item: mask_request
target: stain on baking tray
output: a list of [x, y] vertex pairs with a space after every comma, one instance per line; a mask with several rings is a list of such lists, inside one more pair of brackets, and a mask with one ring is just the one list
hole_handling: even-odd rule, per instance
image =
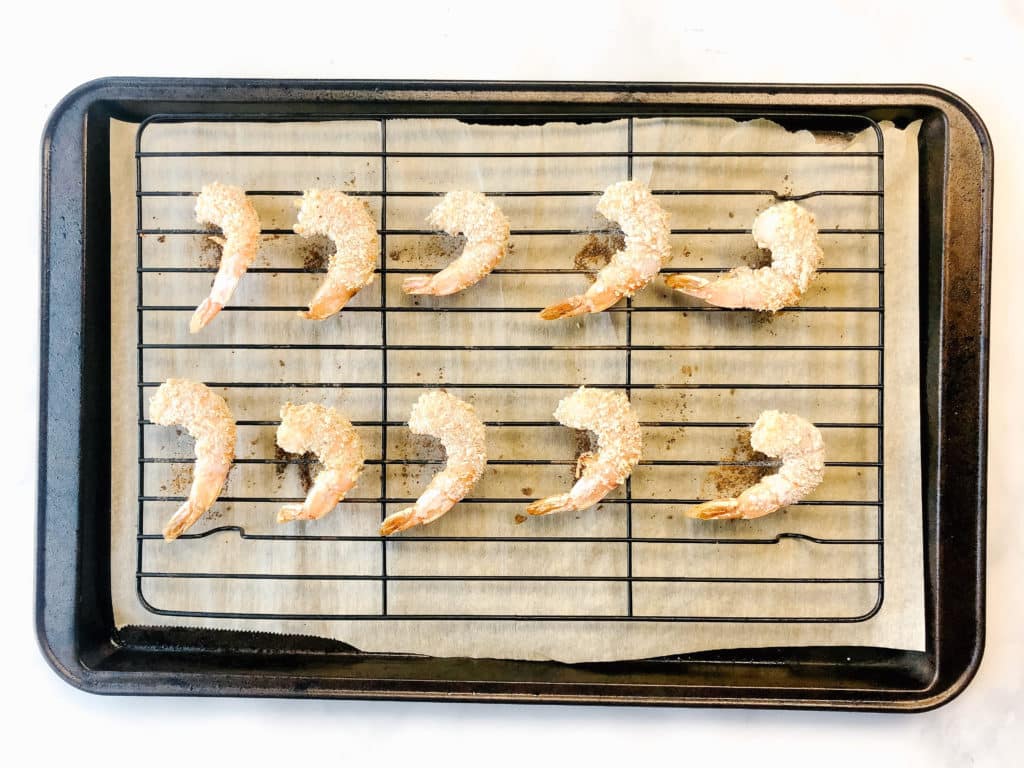
[[624, 236], [621, 232], [617, 232], [604, 235], [589, 235], [582, 247], [575, 256], [573, 263], [575, 269], [584, 273], [589, 283], [594, 283], [596, 279], [596, 272], [608, 264], [615, 253], [625, 247]]
[[754, 450], [750, 444], [750, 429], [737, 430], [735, 442], [720, 460], [723, 464], [712, 468], [705, 477], [702, 487], [702, 493], [705, 498], [724, 498], [737, 496], [744, 490], [757, 482], [763, 477], [775, 471], [780, 463], [770, 459], [764, 454]]

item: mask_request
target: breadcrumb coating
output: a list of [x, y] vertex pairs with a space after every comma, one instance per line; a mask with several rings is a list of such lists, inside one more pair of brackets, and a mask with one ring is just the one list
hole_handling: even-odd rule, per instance
[[222, 489], [233, 461], [237, 435], [235, 420], [225, 400], [203, 384], [191, 380], [171, 378], [160, 385], [150, 399], [149, 408], [150, 421], [163, 426], [182, 425], [195, 440], [195, 463], [189, 497], [166, 524], [163, 533], [165, 539], [169, 541], [176, 538], [193, 524], [212, 506]]
[[196, 200], [195, 217], [201, 224], [213, 224], [221, 229], [224, 237], [214, 236], [209, 238], [222, 246], [221, 261], [209, 297], [198, 307], [190, 322], [190, 332], [196, 333], [208, 324], [230, 299], [241, 278], [254, 260], [258, 250], [261, 225], [257, 212], [242, 188], [214, 182], [203, 186]]
[[468, 288], [490, 273], [507, 254], [510, 236], [510, 222], [495, 203], [479, 192], [467, 191], [450, 191], [432, 210], [426, 219], [429, 224], [452, 235], [465, 234], [466, 242], [462, 253], [446, 267], [433, 276], [413, 276], [403, 281], [403, 291], [413, 294], [449, 295]]
[[597, 206], [598, 212], [610, 220], [618, 222], [624, 234], [625, 247], [614, 254], [608, 264], [599, 271], [595, 281], [585, 293], [547, 307], [539, 315], [544, 319], [549, 320], [603, 311], [625, 297], [629, 297], [652, 281], [671, 257], [669, 215], [657, 202], [646, 186], [637, 181], [624, 181], [612, 185], [606, 189]]
[[372, 282], [380, 251], [380, 240], [376, 225], [364, 201], [350, 196], [339, 190], [309, 189], [303, 196], [294, 231], [302, 236], [325, 235], [335, 244], [335, 250], [329, 257], [328, 268], [324, 280], [310, 304], [310, 310], [303, 315], [312, 319], [325, 319], [340, 310], [354, 294]]
[[753, 519], [769, 514], [804, 498], [823, 482], [825, 466], [825, 447], [820, 431], [812, 424], [798, 415], [772, 410], [762, 412], [751, 430], [750, 442], [753, 449], [771, 457], [782, 458], [782, 464], [777, 473], [766, 476], [735, 498], [717, 499], [693, 507], [686, 513], [691, 517], [702, 519]]
[[440, 440], [447, 456], [446, 468], [436, 474], [415, 505], [388, 516], [381, 525], [381, 535], [389, 535], [416, 525], [430, 523], [444, 514], [469, 493], [483, 474], [487, 461], [484, 424], [477, 415], [473, 406], [441, 390], [432, 390], [421, 395], [413, 406], [409, 422], [410, 431], [416, 434], [433, 436]]
[[597, 437], [598, 448], [596, 453], [582, 455], [578, 460], [579, 478], [570, 492], [538, 500], [528, 506], [526, 511], [531, 515], [544, 515], [558, 512], [583, 510], [596, 504], [628, 478], [642, 456], [642, 438], [640, 424], [624, 392], [581, 387], [558, 403], [554, 415], [559, 422], [571, 428], [591, 430]]
[[694, 275], [673, 275], [665, 279], [670, 287], [718, 306], [730, 308], [744, 308], [774, 312], [799, 302], [823, 261], [823, 252], [818, 242], [818, 231], [814, 216], [808, 211], [790, 200], [773, 206], [760, 213], [753, 222], [752, 233], [758, 247], [771, 249], [772, 265], [755, 269], [744, 266], [738, 267], [716, 278], [710, 279]]
[[280, 409], [281, 422], [277, 431], [277, 444], [287, 452], [297, 454], [313, 452], [323, 465], [303, 505], [289, 504], [283, 506], [278, 516], [278, 521], [317, 519], [333, 509], [351, 487], [357, 482], [363, 468], [364, 458], [362, 445], [354, 426], [337, 409], [313, 403], [297, 405], [288, 402]]

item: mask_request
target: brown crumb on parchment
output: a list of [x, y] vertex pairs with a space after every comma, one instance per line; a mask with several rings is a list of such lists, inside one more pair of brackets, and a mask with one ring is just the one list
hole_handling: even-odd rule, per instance
[[[735, 443], [720, 460], [728, 464], [711, 468], [703, 482], [702, 493], [705, 498], [728, 498], [737, 496], [747, 488], [755, 484], [763, 477], [774, 472], [779, 465], [763, 454], [754, 450], [750, 445], [750, 428], [738, 430]], [[746, 463], [736, 467], [735, 463]]]
[[188, 492], [192, 483], [194, 465], [190, 463], [188, 464], [179, 464], [173, 465], [171, 476], [166, 486], [161, 486], [161, 490], [165, 490], [171, 495], [182, 495]]
[[516, 514], [513, 519], [515, 524], [519, 525], [525, 522], [528, 518], [528, 516], [521, 514]]
[[587, 280], [592, 284], [596, 279], [596, 272], [608, 264], [615, 253], [625, 247], [624, 236], [620, 231], [605, 235], [589, 235], [585, 243], [575, 256], [573, 263], [575, 269], [586, 273]]
[[532, 497], [533, 493], [532, 487], [527, 486], [522, 488], [521, 489], [521, 493], [525, 496]]
[[[293, 454], [287, 452], [275, 444], [275, 459], [278, 463], [274, 466], [275, 475], [280, 482], [293, 467], [298, 473], [299, 481], [304, 494], [308, 493], [321, 466], [315, 454], [308, 452], [301, 455]], [[292, 461], [298, 463], [282, 463], [280, 462]]]
[[574, 459], [585, 453], [592, 453], [598, 450], [596, 435], [588, 430], [574, 430]]
[[419, 238], [415, 241], [389, 251], [388, 258], [393, 261], [407, 262], [409, 267], [428, 267], [445, 265], [460, 254], [466, 241], [464, 234], [456, 236], [440, 233]]
[[752, 269], [757, 269], [763, 267], [770, 266], [772, 262], [771, 251], [767, 249], [754, 249], [743, 254], [742, 258], [746, 266]]
[[200, 245], [199, 262], [202, 267], [215, 269], [219, 268], [222, 254], [222, 247], [205, 235], [200, 237]]
[[334, 246], [328, 237], [324, 235], [315, 234], [302, 238], [299, 252], [302, 257], [304, 269], [313, 272], [326, 270], [329, 262], [330, 254], [334, 251]]

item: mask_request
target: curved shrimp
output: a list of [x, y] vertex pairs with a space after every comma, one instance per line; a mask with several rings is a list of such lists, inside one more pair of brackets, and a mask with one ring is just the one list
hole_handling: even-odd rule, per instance
[[358, 480], [363, 467], [364, 457], [361, 442], [351, 423], [336, 409], [312, 403], [297, 405], [286, 403], [280, 410], [281, 420], [276, 436], [277, 444], [286, 452], [299, 454], [310, 451], [317, 455], [324, 468], [318, 473], [304, 503], [283, 505], [277, 516], [278, 523], [299, 520], [315, 520], [329, 513]]
[[597, 436], [598, 452], [581, 454], [577, 464], [577, 480], [570, 492], [535, 501], [526, 508], [529, 515], [544, 515], [557, 512], [582, 510], [600, 502], [608, 493], [623, 483], [629, 476], [641, 457], [642, 442], [640, 425], [626, 395], [617, 391], [580, 388], [559, 402], [554, 414], [556, 419], [567, 427], [592, 430]]
[[471, 405], [443, 391], [437, 390], [422, 394], [413, 406], [409, 423], [410, 430], [415, 434], [434, 436], [440, 440], [447, 454], [447, 463], [444, 469], [436, 474], [413, 506], [391, 514], [381, 524], [380, 533], [385, 536], [417, 525], [430, 523], [443, 515], [470, 492], [483, 473], [486, 463], [485, 427]]
[[260, 223], [256, 210], [241, 188], [216, 182], [203, 186], [197, 199], [195, 207], [195, 217], [201, 224], [212, 223], [222, 230], [223, 236], [209, 236], [209, 239], [222, 247], [220, 265], [208, 298], [203, 301], [195, 311], [190, 321], [189, 329], [191, 333], [196, 333], [208, 324], [220, 311], [230, 299], [241, 278], [253, 261], [258, 250]]
[[338, 190], [311, 189], [305, 192], [301, 201], [296, 203], [300, 207], [294, 231], [301, 236], [324, 235], [334, 242], [335, 250], [329, 257], [328, 269], [324, 280], [311, 300], [308, 311], [298, 313], [308, 319], [323, 320], [339, 312], [357, 292], [372, 282], [374, 271], [380, 251], [380, 242], [376, 225], [365, 203]]
[[489, 274], [507, 253], [510, 235], [510, 222], [497, 205], [478, 192], [466, 191], [453, 191], [446, 194], [442, 200], [428, 215], [427, 221], [431, 226], [441, 229], [452, 235], [465, 234], [467, 239], [462, 254], [435, 275], [413, 276], [404, 280], [402, 287], [405, 293], [445, 296], [464, 290]]
[[753, 519], [772, 513], [803, 498], [817, 487], [824, 478], [825, 452], [820, 431], [812, 424], [799, 416], [772, 410], [762, 412], [751, 430], [750, 444], [754, 449], [771, 457], [782, 458], [782, 464], [778, 472], [764, 477], [737, 497], [712, 500], [689, 509], [686, 515], [700, 519]]
[[755, 269], [744, 266], [736, 268], [712, 280], [693, 275], [671, 275], [664, 281], [673, 289], [704, 300], [713, 305], [729, 308], [744, 308], [774, 312], [799, 301], [822, 263], [823, 253], [817, 238], [818, 232], [814, 217], [808, 210], [791, 201], [775, 205], [760, 213], [753, 222], [752, 233], [758, 247], [771, 249], [772, 265]]
[[198, 520], [215, 502], [224, 485], [233, 460], [236, 440], [236, 424], [229, 407], [223, 398], [201, 383], [186, 379], [169, 379], [158, 387], [150, 400], [149, 411], [151, 421], [162, 426], [182, 425], [195, 440], [195, 459], [193, 479], [188, 498], [168, 521], [163, 530], [164, 540], [174, 540]]
[[599, 271], [595, 281], [585, 293], [546, 307], [539, 315], [544, 319], [549, 320], [603, 311], [624, 297], [631, 296], [650, 282], [671, 257], [669, 217], [644, 185], [634, 180], [614, 184], [607, 188], [597, 206], [597, 210], [608, 219], [619, 223], [625, 236], [625, 248], [615, 253], [608, 264]]

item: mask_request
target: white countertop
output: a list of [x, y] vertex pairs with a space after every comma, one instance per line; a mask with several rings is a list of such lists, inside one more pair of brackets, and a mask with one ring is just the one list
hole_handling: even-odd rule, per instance
[[[3, 198], [7, 275], [3, 333], [12, 369], [2, 382], [11, 438], [0, 449], [8, 473], [0, 587], [7, 610], [0, 657], [4, 673], [4, 752], [52, 765], [89, 765], [148, 752], [144, 765], [201, 765], [223, 760], [249, 766], [305, 763], [415, 765], [472, 756], [473, 761], [525, 764], [539, 760], [631, 764], [641, 756], [671, 764], [734, 765], [1004, 765], [1023, 762], [1024, 616], [1021, 607], [1024, 478], [1017, 448], [1024, 438], [1024, 334], [1015, 286], [1024, 283], [1024, 260], [1015, 226], [1024, 206], [1024, 102], [1019, 79], [1009, 73], [1024, 66], [1024, 0], [983, 1], [972, 3], [919, 2], [897, 3], [758, 3], [743, 11], [720, 4], [588, 3], [571, 12], [548, 3], [513, 3], [514, 17], [488, 16], [489, 3], [362, 4], [358, 10], [305, 11], [301, 30], [290, 23], [309, 3], [284, 6], [270, 14], [255, 10], [222, 13], [210, 3], [128, 3], [102, 13], [95, 5], [24, 4], [6, 25], [2, 56], [5, 79]], [[991, 132], [996, 155], [991, 356], [987, 651], [976, 681], [956, 700], [935, 712], [911, 716], [786, 712], [350, 702], [111, 698], [80, 693], [59, 680], [44, 663], [33, 636], [32, 603], [38, 338], [39, 137], [47, 114], [68, 90], [87, 79], [115, 75], [784, 82], [929, 83], [955, 91], [978, 110]]]

